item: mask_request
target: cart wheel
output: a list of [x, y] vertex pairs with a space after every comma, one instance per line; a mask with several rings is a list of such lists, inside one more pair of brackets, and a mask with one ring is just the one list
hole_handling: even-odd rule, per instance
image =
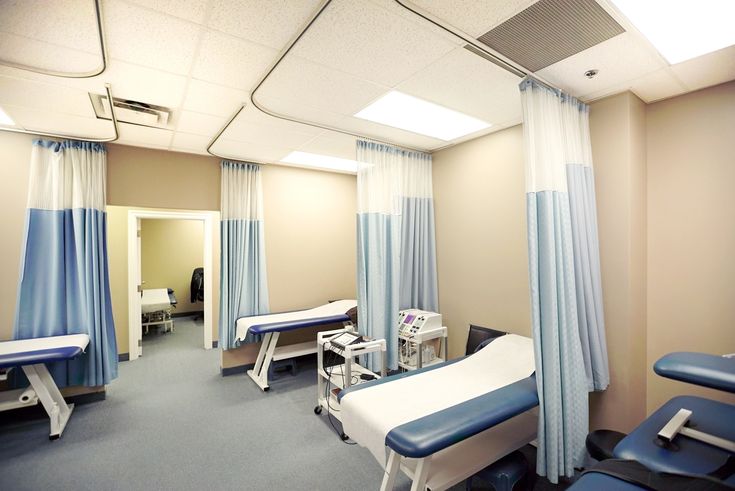
[[314, 413], [317, 415], [321, 414], [322, 412], [322, 407], [320, 406], [316, 406], [314, 409]]
[[270, 387], [265, 387], [263, 390], [264, 392], [268, 392], [270, 389]]
[[347, 441], [349, 439], [348, 435], [347, 435], [343, 433], [342, 434], [341, 432], [340, 437], [342, 441]]

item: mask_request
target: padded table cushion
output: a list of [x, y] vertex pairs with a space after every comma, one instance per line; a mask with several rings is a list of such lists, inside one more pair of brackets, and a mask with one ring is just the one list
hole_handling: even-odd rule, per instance
[[142, 291], [141, 306], [141, 312], [145, 314], [155, 312], [166, 310], [171, 307], [171, 302], [168, 291], [169, 290], [165, 289], [147, 289]]
[[356, 300], [339, 300], [310, 309], [238, 318], [236, 322], [236, 339], [245, 340], [247, 333], [262, 334], [287, 331], [328, 324], [347, 322], [351, 320], [347, 312], [357, 305]]
[[640, 491], [644, 489], [636, 485], [606, 474], [594, 472], [587, 472], [571, 486], [567, 489], [570, 491]]
[[411, 458], [422, 458], [433, 454], [456, 443], [464, 440], [534, 407], [539, 404], [535, 375], [488, 393], [397, 427], [387, 433], [385, 444], [400, 455]]
[[[731, 440], [735, 440], [735, 406], [694, 396], [679, 396], [670, 400], [645, 420], [615, 447], [614, 456], [619, 459], [635, 460], [652, 470], [663, 472], [701, 474], [709, 474], [723, 465], [731, 454], [724, 450], [679, 434], [673, 441], [680, 448], [676, 451], [656, 446], [657, 434], [672, 417], [682, 408], [693, 411], [690, 421], [691, 426], [698, 430]], [[733, 482], [734, 475], [726, 482]]]
[[729, 392], [735, 392], [735, 358], [730, 358], [702, 353], [684, 352], [669, 353], [657, 361], [654, 366], [654, 372], [663, 377]]
[[89, 343], [89, 337], [86, 333], [60, 336], [0, 342], [0, 369], [44, 363], [68, 360], [80, 355]]

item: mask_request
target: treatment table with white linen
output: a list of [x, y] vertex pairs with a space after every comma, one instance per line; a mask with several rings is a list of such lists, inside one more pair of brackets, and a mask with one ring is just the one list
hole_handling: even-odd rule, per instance
[[276, 348], [280, 332], [296, 330], [311, 327], [340, 323], [351, 325], [351, 318], [347, 313], [358, 305], [356, 300], [338, 300], [310, 309], [238, 318], [236, 322], [236, 339], [241, 341], [245, 340], [248, 333], [264, 335], [263, 340], [253, 369], [247, 372], [248, 376], [264, 391], [269, 390], [268, 375], [271, 362], [316, 353], [317, 349], [316, 340]]
[[[415, 489], [423, 489], [422, 484], [433, 489], [444, 489], [479, 471], [487, 465], [534, 439], [536, 434], [537, 416], [535, 410], [529, 410], [537, 405], [535, 390], [533, 341], [526, 337], [510, 334], [498, 338], [473, 355], [400, 378], [389, 378], [368, 384], [363, 390], [359, 386], [347, 391], [341, 398], [341, 413], [344, 431], [352, 439], [369, 450], [386, 470], [386, 475], [392, 472], [390, 486], [383, 485], [383, 489], [390, 489], [399, 465], [413, 478]], [[403, 426], [419, 421], [425, 421], [424, 427], [435, 426], [431, 419], [434, 415], [464, 406], [468, 408], [474, 403], [502, 388], [512, 388], [516, 384], [523, 384], [521, 395], [522, 403], [515, 411], [504, 411], [508, 418], [464, 441], [454, 440], [436, 453], [422, 458], [403, 459], [387, 446], [391, 432]], [[389, 449], [393, 462], [386, 463], [386, 453]], [[414, 433], [417, 441], [421, 442], [422, 436]], [[431, 470], [427, 469], [430, 456]]]

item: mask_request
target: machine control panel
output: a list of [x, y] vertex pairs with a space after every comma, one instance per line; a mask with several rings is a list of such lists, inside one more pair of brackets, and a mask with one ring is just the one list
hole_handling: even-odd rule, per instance
[[415, 309], [407, 309], [399, 312], [399, 335], [408, 338], [413, 336], [423, 331], [442, 326], [442, 318], [441, 314]]

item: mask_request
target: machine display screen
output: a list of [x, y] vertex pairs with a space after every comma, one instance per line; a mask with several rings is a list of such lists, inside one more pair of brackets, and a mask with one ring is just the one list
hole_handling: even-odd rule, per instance
[[404, 324], [411, 324], [415, 318], [415, 315], [407, 315], [404, 320]]

